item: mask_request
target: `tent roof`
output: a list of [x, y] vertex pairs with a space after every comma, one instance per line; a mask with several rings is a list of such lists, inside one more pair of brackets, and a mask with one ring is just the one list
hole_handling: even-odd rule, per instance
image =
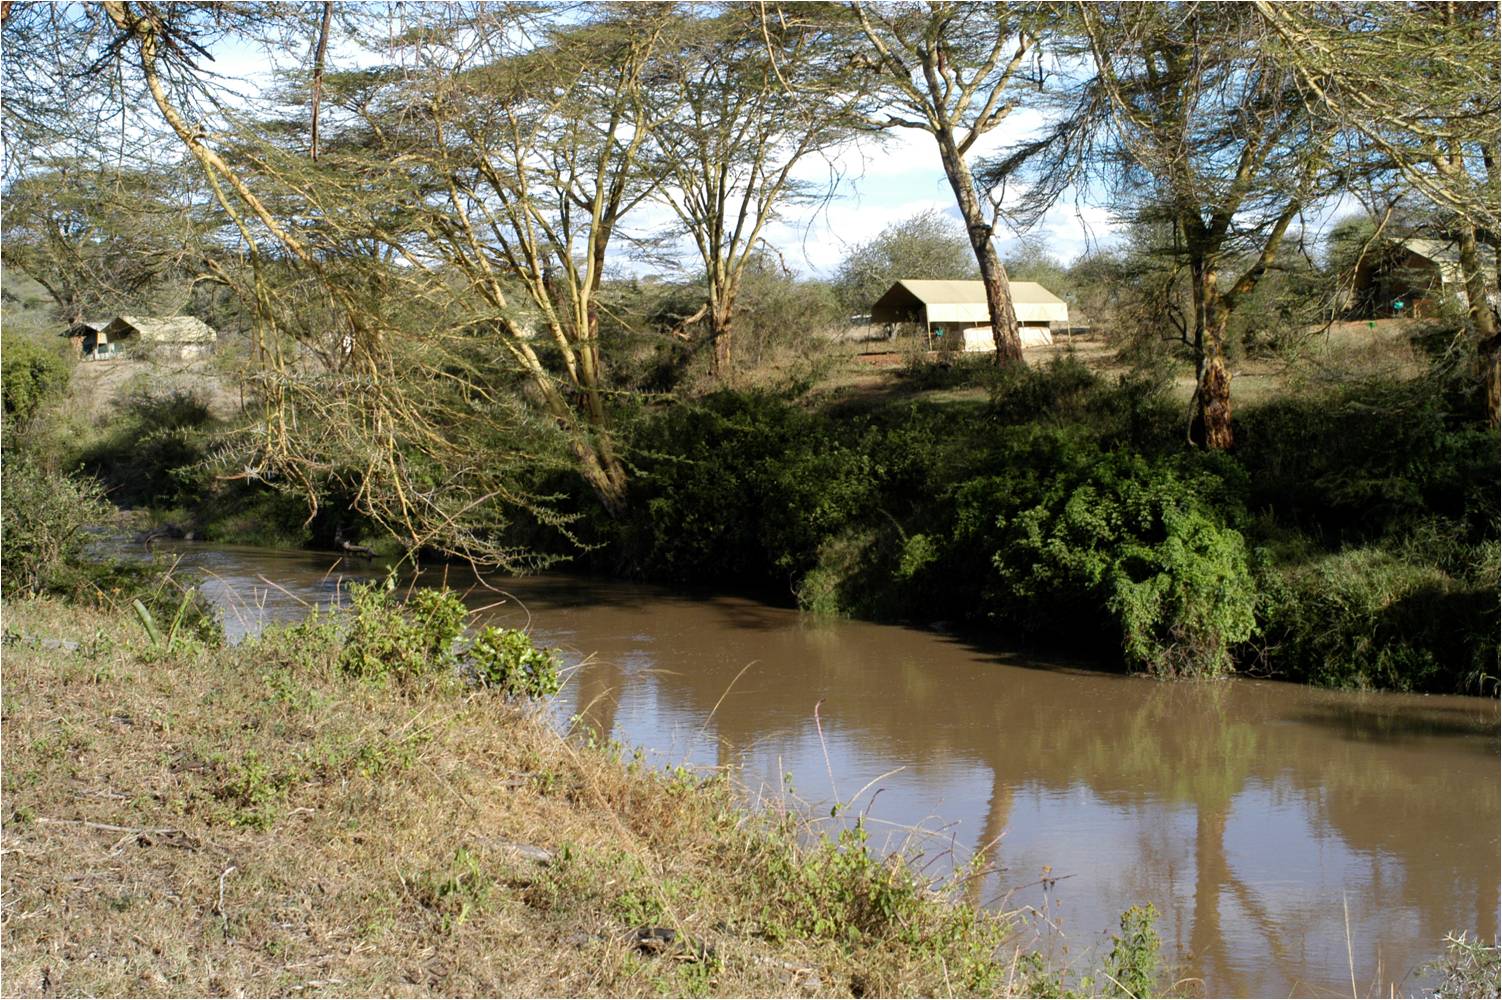
[[60, 334], [60, 336], [67, 337], [74, 335], [74, 331], [85, 329], [91, 330], [97, 332], [106, 328], [110, 321], [108, 320], [82, 320], [75, 323], [69, 324]]
[[1457, 245], [1453, 242], [1435, 239], [1417, 238], [1410, 238], [1400, 242], [1400, 246], [1411, 251], [1416, 254], [1437, 263], [1459, 263], [1459, 253]]
[[[897, 283], [925, 304], [986, 304], [985, 283], [977, 280], [924, 280], [904, 279]], [[1036, 282], [1014, 281], [1008, 284], [1014, 304], [1064, 304], [1062, 300]]]
[[[897, 282], [872, 305], [871, 314], [872, 322], [898, 322], [926, 317], [929, 322], [990, 322], [984, 283], [978, 280], [923, 280], [905, 279]], [[1037, 283], [1019, 281], [1008, 283], [1018, 322], [1068, 322], [1067, 304]]]
[[[1397, 241], [1395, 245], [1435, 264], [1444, 283], [1463, 283], [1464, 278], [1457, 241], [1432, 238], [1415, 237]], [[1489, 265], [1495, 260], [1495, 255], [1486, 246], [1477, 246], [1483, 262]]]
[[206, 343], [215, 341], [218, 337], [214, 330], [201, 320], [190, 316], [164, 317], [141, 317], [120, 315], [105, 328], [106, 335], [117, 338], [134, 331], [143, 341], [162, 343]]

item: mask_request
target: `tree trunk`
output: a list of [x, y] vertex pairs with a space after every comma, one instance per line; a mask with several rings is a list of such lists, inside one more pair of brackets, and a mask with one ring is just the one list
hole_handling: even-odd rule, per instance
[[952, 130], [943, 129], [935, 133], [944, 167], [963, 218], [984, 284], [998, 362], [1002, 364], [1022, 363], [1021, 342], [1005, 269], [995, 251], [991, 228], [986, 220], [975, 191], [972, 176], [954, 140]]
[[573, 450], [580, 463], [582, 474], [609, 513], [618, 514], [624, 509], [626, 496], [626, 472], [612, 449], [595, 447], [589, 442], [576, 439], [573, 443]]
[[733, 330], [732, 304], [727, 300], [722, 299], [708, 312], [709, 334], [714, 354], [714, 369], [717, 378], [724, 382], [730, 382], [733, 376], [732, 362]]
[[1199, 263], [1191, 265], [1196, 316], [1196, 340], [1200, 351], [1194, 413], [1189, 430], [1190, 441], [1199, 447], [1215, 450], [1228, 450], [1233, 444], [1231, 420], [1231, 378], [1225, 359], [1225, 338], [1228, 316], [1224, 309], [1214, 264]]
[[1477, 344], [1480, 374], [1486, 389], [1487, 414], [1492, 427], [1499, 425], [1499, 364], [1499, 334], [1495, 315], [1488, 297], [1488, 278], [1479, 260], [1475, 227], [1466, 223], [1460, 230], [1459, 249], [1460, 261], [1465, 284], [1470, 322]]

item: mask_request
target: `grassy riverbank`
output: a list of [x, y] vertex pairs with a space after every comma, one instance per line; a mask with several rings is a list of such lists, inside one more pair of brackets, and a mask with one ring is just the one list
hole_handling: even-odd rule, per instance
[[[933, 892], [906, 866], [869, 855], [860, 836], [813, 840], [795, 813], [746, 814], [737, 804], [729, 776], [652, 772], [612, 748], [560, 737], [536, 713], [443, 671], [371, 682], [341, 669], [338, 630], [315, 623], [234, 648], [179, 636], [170, 652], [150, 644], [140, 623], [126, 614], [44, 599], [6, 603], [4, 726], [5, 967], [7, 995], [1002, 995], [1047, 993], [1060, 988], [1036, 960], [1010, 946], [1006, 918], [972, 909]], [[1113, 977], [1150, 976], [1155, 958], [1145, 936], [1123, 949]]]

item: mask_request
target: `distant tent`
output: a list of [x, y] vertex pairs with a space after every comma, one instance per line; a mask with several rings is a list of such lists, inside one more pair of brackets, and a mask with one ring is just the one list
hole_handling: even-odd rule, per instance
[[143, 350], [157, 356], [184, 359], [204, 356], [212, 352], [217, 336], [216, 332], [200, 319], [188, 316], [164, 317], [143, 317], [120, 315], [99, 331], [98, 340], [101, 350], [106, 349], [111, 354], [127, 351]]
[[[1348, 315], [1370, 317], [1404, 316], [1418, 318], [1433, 315], [1450, 300], [1465, 306], [1464, 278], [1457, 242], [1437, 239], [1409, 238], [1387, 242], [1364, 256], [1355, 272], [1346, 305]], [[1480, 247], [1482, 266], [1490, 272], [1495, 268], [1495, 255]]]
[[97, 345], [99, 333], [108, 325], [108, 320], [79, 320], [69, 325], [59, 335], [68, 338], [75, 352], [80, 355], [92, 355]]
[[[941, 330], [950, 338], [939, 343], [946, 348], [979, 351], [994, 349], [984, 283], [980, 281], [906, 279], [897, 282], [872, 305], [871, 323], [913, 323], [921, 325], [929, 335]], [[1009, 287], [1024, 347], [1052, 344], [1051, 323], [1068, 324], [1068, 305], [1036, 282], [1010, 282]]]

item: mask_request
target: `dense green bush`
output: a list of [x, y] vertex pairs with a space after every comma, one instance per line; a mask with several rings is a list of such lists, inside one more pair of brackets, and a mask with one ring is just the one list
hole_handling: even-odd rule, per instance
[[1031, 490], [1000, 486], [995, 478], [969, 493], [962, 522], [983, 528], [996, 542], [992, 557], [995, 574], [988, 590], [997, 602], [996, 615], [1007, 623], [1045, 626], [1059, 633], [1108, 622], [1118, 633], [1127, 665], [1165, 676], [1215, 676], [1231, 670], [1230, 647], [1249, 639], [1254, 627], [1255, 592], [1242, 535], [1228, 525], [1221, 511], [1228, 490], [1217, 476], [1121, 453], [1100, 453], [1090, 459], [1083, 450], [1070, 456], [1074, 461], [1044, 470], [1029, 486], [1042, 494], [1029, 504]]
[[394, 578], [388, 577], [384, 582], [352, 585], [349, 592], [351, 610], [350, 629], [339, 660], [341, 671], [351, 676], [380, 681], [391, 677], [406, 680], [456, 667], [455, 643], [462, 632], [468, 612], [458, 597], [447, 591], [417, 589], [404, 603], [395, 599]]
[[338, 660], [340, 670], [346, 675], [380, 682], [392, 678], [405, 682], [426, 676], [462, 676], [479, 685], [511, 697], [551, 695], [559, 689], [559, 660], [555, 651], [536, 649], [526, 631], [485, 626], [465, 648], [460, 641], [469, 613], [457, 595], [447, 590], [417, 589], [399, 601], [393, 576], [382, 582], [351, 586], [349, 622]]
[[5, 594], [36, 593], [46, 588], [78, 556], [86, 539], [86, 529], [103, 521], [110, 510], [97, 483], [89, 479], [46, 472], [29, 454], [7, 447], [0, 470], [0, 524], [4, 524], [0, 542], [0, 572]]
[[1280, 675], [1322, 685], [1496, 694], [1498, 665], [1498, 567], [1496, 541], [1475, 546], [1469, 571], [1453, 574], [1434, 562], [1389, 547], [1359, 546], [1332, 553], [1316, 552], [1263, 567], [1259, 573], [1264, 662]]
[[3, 386], [3, 409], [7, 422], [14, 426], [27, 424], [45, 403], [61, 396], [66, 389], [71, 373], [71, 366], [59, 352], [48, 350], [28, 338], [6, 336], [0, 349], [0, 382]]
[[555, 694], [560, 689], [559, 658], [554, 651], [536, 648], [526, 631], [488, 626], [478, 633], [465, 655], [466, 665], [480, 685], [513, 697], [538, 697]]
[[1002, 424], [1072, 427], [1104, 447], [1125, 449], [1150, 454], [1182, 449], [1181, 413], [1167, 398], [1168, 381], [1163, 373], [1144, 369], [1110, 379], [1092, 370], [1076, 358], [1064, 356], [1042, 367], [1014, 366], [998, 372], [990, 387], [991, 418]]
[[648, 574], [676, 581], [733, 580], [747, 586], [763, 586], [799, 577], [814, 563], [820, 543], [863, 509], [869, 499], [871, 466], [867, 456], [832, 439], [827, 423], [770, 394], [721, 392], [695, 406], [674, 408], [645, 427], [636, 442], [641, 468], [635, 490], [647, 517], [640, 527], [641, 565]]
[[121, 505], [167, 508], [196, 505], [213, 490], [212, 476], [201, 465], [208, 454], [208, 434], [214, 424], [206, 401], [196, 393], [178, 390], [163, 393], [141, 388], [129, 394], [115, 412], [107, 434], [90, 444], [79, 458], [80, 467], [106, 484], [113, 500]]
[[1499, 475], [1496, 431], [1461, 418], [1438, 383], [1428, 378], [1406, 381], [1373, 381], [1282, 398], [1246, 410], [1238, 420], [1238, 461], [1245, 467], [1253, 487], [1249, 502], [1253, 509], [1271, 511], [1280, 523], [1316, 532], [1334, 541], [1370, 541], [1434, 515], [1450, 518], [1469, 541], [1495, 536]]

